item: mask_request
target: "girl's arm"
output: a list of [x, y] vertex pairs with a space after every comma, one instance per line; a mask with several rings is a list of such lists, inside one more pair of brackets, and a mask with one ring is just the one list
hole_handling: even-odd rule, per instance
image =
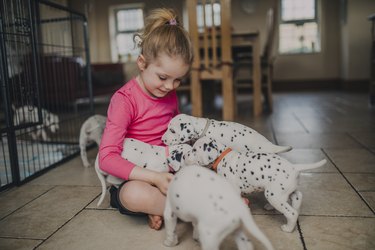
[[99, 149], [99, 165], [100, 169], [109, 174], [125, 180], [129, 180], [129, 174], [136, 165], [120, 157], [123, 149], [123, 144], [127, 131], [128, 127], [131, 123], [135, 109], [129, 100], [129, 98], [122, 93], [116, 92], [111, 99], [107, 114], [106, 126], [103, 133]]
[[169, 173], [163, 173], [157, 172], [150, 170], [137, 166], [135, 166], [132, 170], [129, 176], [129, 180], [140, 180], [151, 184], [159, 188], [160, 191], [164, 194], [166, 194], [168, 187], [169, 183], [173, 177], [173, 174]]

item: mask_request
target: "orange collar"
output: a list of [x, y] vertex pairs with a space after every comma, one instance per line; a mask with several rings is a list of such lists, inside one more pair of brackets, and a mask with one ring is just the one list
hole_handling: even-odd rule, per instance
[[228, 153], [232, 151], [232, 149], [231, 148], [227, 148], [224, 152], [223, 150], [223, 153], [217, 158], [212, 166], [212, 169], [215, 171], [217, 171], [217, 167], [220, 162]]

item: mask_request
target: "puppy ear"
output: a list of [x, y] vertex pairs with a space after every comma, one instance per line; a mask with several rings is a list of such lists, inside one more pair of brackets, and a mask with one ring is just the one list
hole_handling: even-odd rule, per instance
[[176, 173], [181, 167], [181, 166], [180, 162], [177, 161], [172, 158], [174, 157], [169, 157], [171, 156], [167, 157], [167, 162], [170, 168], [171, 167]]

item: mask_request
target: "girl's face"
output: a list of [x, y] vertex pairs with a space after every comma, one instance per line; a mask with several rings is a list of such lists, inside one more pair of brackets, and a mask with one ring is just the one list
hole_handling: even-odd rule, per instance
[[137, 63], [140, 70], [139, 83], [142, 89], [151, 96], [159, 98], [166, 96], [169, 92], [175, 89], [180, 85], [181, 81], [186, 75], [189, 69], [189, 65], [185, 63], [179, 56], [175, 56], [171, 57], [164, 53], [161, 53], [156, 59], [150, 62], [146, 62], [145, 58], [141, 55], [137, 58]]

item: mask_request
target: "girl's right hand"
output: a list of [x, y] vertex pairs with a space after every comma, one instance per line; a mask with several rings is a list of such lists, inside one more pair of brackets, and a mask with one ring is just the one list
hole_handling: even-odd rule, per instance
[[173, 177], [173, 174], [169, 173], [155, 173], [155, 178], [154, 176], [153, 184], [165, 195], [166, 195], [168, 188], [169, 184]]

